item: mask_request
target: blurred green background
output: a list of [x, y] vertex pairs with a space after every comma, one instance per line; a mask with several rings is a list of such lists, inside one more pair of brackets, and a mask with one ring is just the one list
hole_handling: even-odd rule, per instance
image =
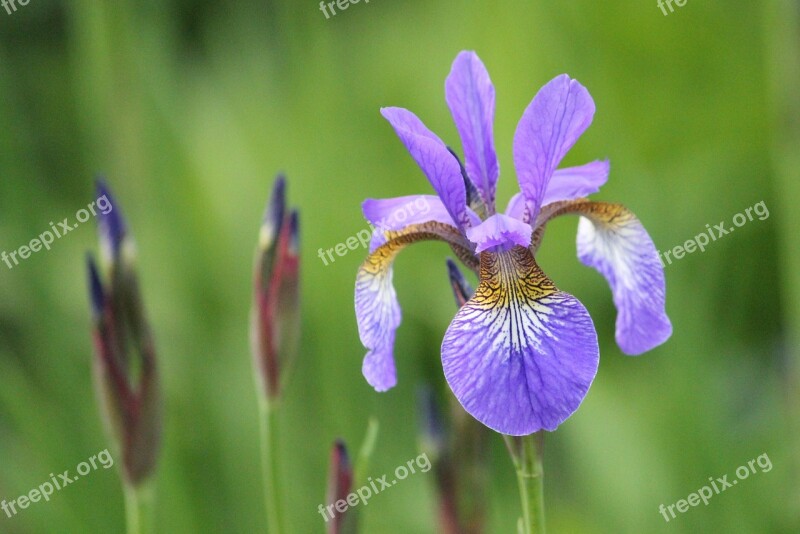
[[[654, 2], [464, 2], [371, 0], [326, 19], [315, 1], [33, 0], [10, 15], [0, 8], [0, 250], [12, 251], [94, 200], [93, 176], [104, 172], [137, 240], [142, 287], [158, 346], [166, 404], [165, 443], [157, 483], [159, 532], [264, 532], [257, 415], [248, 341], [252, 258], [262, 211], [276, 171], [287, 171], [291, 203], [302, 208], [303, 343], [281, 414], [281, 446], [290, 532], [323, 532], [317, 505], [323, 503], [330, 442], [339, 435], [356, 449], [371, 415], [380, 419], [381, 433], [369, 473], [380, 476], [417, 455], [415, 394], [422, 381], [442, 383], [438, 346], [455, 309], [444, 265], [446, 245], [416, 246], [400, 255], [394, 277], [405, 318], [397, 338], [398, 386], [389, 393], [375, 394], [360, 375], [362, 355], [353, 310], [354, 273], [366, 254], [359, 249], [325, 267], [316, 254], [367, 227], [359, 210], [362, 199], [429, 192], [428, 184], [379, 112], [381, 105], [407, 106], [449, 143], [461, 148], [443, 96], [443, 82], [458, 51], [473, 48], [485, 62], [497, 89], [496, 142], [501, 165], [500, 206], [517, 190], [510, 149], [516, 122], [540, 85], [565, 71], [589, 88], [598, 108], [593, 125], [567, 157], [566, 165], [609, 157], [612, 176], [597, 198], [622, 202], [639, 215], [661, 251], [673, 247], [763, 200], [771, 214], [666, 267], [668, 309], [675, 331], [668, 343], [639, 358], [624, 357], [614, 343], [614, 308], [606, 281], [575, 259], [575, 219], [558, 220], [550, 226], [539, 260], [556, 285], [580, 298], [595, 319], [602, 351], [600, 371], [581, 409], [546, 440], [547, 521], [552, 533], [800, 532], [798, 413], [800, 262], [796, 225], [800, 194], [797, 1], [689, 2], [665, 17]], [[99, 419], [90, 373], [92, 351], [84, 255], [98, 249], [92, 220], [12, 270], [0, 263], [0, 498], [13, 499], [111, 445]], [[0, 514], [1, 533], [123, 532], [123, 497], [115, 470], [100, 470], [10, 519]], [[418, 474], [374, 498], [361, 511], [365, 533], [437, 532], [432, 473]], [[492, 441], [489, 532], [512, 533], [519, 511], [513, 469], [499, 436]], [[666, 523], [657, 511], [766, 452], [774, 467]]]

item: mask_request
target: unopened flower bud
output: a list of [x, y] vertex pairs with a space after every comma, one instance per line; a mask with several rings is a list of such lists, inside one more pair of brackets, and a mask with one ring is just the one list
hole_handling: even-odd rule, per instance
[[99, 218], [99, 234], [107, 274], [105, 282], [92, 257], [88, 257], [89, 289], [92, 312], [95, 355], [93, 368], [95, 381], [102, 410], [109, 430], [122, 454], [122, 472], [126, 483], [136, 487], [154, 472], [160, 450], [161, 432], [161, 402], [154, 344], [142, 305], [134, 263], [132, 242], [126, 231], [124, 222], [105, 185], [98, 182], [98, 193], [105, 196], [113, 209]]
[[[345, 443], [340, 439], [334, 443], [331, 452], [331, 459], [328, 480], [327, 500], [328, 506], [326, 511], [330, 511], [332, 506], [334, 512], [333, 517], [326, 517], [328, 534], [356, 534], [356, 513], [347, 509], [343, 512], [336, 509], [336, 503], [342, 501], [346, 503], [347, 499], [353, 488], [353, 468]], [[340, 502], [339, 506], [343, 506]]]
[[296, 210], [287, 211], [285, 199], [286, 182], [284, 177], [279, 176], [274, 185], [273, 193], [263, 219], [255, 258], [254, 279], [254, 300], [251, 324], [251, 336], [256, 373], [263, 393], [270, 402], [280, 398], [282, 386], [288, 369], [296, 354], [300, 331], [299, 298], [299, 216]]

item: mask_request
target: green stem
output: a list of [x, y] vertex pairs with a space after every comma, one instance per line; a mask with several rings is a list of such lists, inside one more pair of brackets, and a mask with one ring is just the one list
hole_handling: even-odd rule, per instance
[[508, 448], [515, 466], [523, 514], [518, 527], [520, 534], [545, 534], [544, 498], [543, 477], [543, 432], [520, 437], [504, 436]]
[[369, 461], [374, 449], [378, 434], [379, 428], [378, 420], [373, 417], [368, 420], [368, 427], [354, 466], [353, 475], [353, 487], [360, 487], [367, 482], [367, 472]]
[[124, 488], [126, 515], [127, 534], [145, 534], [151, 531], [152, 493], [147, 486], [134, 486], [130, 484], [124, 483]]
[[[796, 89], [800, 80], [800, 54], [797, 49], [800, 44], [800, 7], [795, 0], [781, 0], [765, 3], [764, 34], [768, 36], [767, 43], [771, 113], [772, 139], [772, 154], [776, 188], [779, 193], [775, 199], [775, 215], [779, 240], [778, 255], [781, 262], [781, 294], [787, 297], [782, 299], [785, 342], [786, 371], [783, 375], [788, 422], [787, 429], [796, 439], [800, 439], [800, 252], [796, 245], [796, 208], [800, 201], [800, 157], [797, 147], [800, 142], [800, 106], [798, 102]], [[800, 491], [787, 500], [793, 504], [793, 513], [800, 515]], [[800, 477], [800, 453], [794, 456], [794, 478]]]
[[261, 395], [260, 404], [261, 449], [262, 459], [262, 469], [268, 527], [268, 534], [279, 534], [283, 533], [282, 511], [280, 499], [279, 466], [277, 451], [277, 408], [276, 403], [270, 401]]

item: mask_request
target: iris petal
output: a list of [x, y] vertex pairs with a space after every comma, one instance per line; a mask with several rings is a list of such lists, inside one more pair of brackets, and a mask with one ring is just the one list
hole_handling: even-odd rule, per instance
[[542, 206], [555, 202], [567, 200], [575, 200], [598, 192], [601, 186], [605, 184], [608, 179], [610, 165], [608, 160], [597, 160], [581, 166], [559, 169], [554, 172], [545, 192]]
[[487, 426], [501, 433], [512, 435], [526, 435], [543, 429], [552, 431], [577, 409], [588, 391], [597, 371], [599, 355], [596, 333], [591, 319], [582, 304], [572, 296], [557, 289], [537, 265], [529, 250], [523, 247], [516, 247], [510, 251], [496, 254], [485, 252], [481, 254], [481, 281], [473, 297], [460, 309], [447, 331], [442, 346], [443, 369], [450, 387], [467, 412]]
[[[609, 173], [609, 160], [597, 160], [581, 166], [559, 169], [554, 172], [545, 192], [542, 204], [544, 206], [558, 202], [579, 199], [590, 195], [599, 191], [600, 187], [607, 181]], [[516, 193], [509, 201], [504, 214], [517, 219], [525, 220], [526, 201], [523, 193]]]
[[578, 257], [582, 263], [595, 269], [605, 277], [611, 286], [613, 298], [618, 313], [616, 321], [616, 341], [624, 353], [636, 356], [663, 343], [671, 336], [672, 326], [665, 309], [665, 287], [664, 270], [652, 239], [636, 216], [621, 204], [579, 203], [579, 214], [584, 215], [579, 222], [577, 241]]
[[[411, 225], [420, 224], [428, 222], [437, 222], [452, 226], [456, 226], [446, 207], [438, 196], [431, 195], [412, 195], [385, 199], [367, 199], [362, 204], [362, 208], [365, 218], [375, 227], [370, 244], [370, 253], [381, 245], [385, 243], [387, 239], [383, 234], [387, 231], [398, 231]], [[469, 208], [466, 208], [468, 218], [473, 226], [480, 223], [480, 217]]]
[[514, 160], [521, 191], [524, 195], [530, 220], [535, 220], [542, 205], [547, 188], [553, 173], [565, 155], [591, 123], [595, 109], [594, 102], [586, 89], [575, 80], [564, 74], [553, 79], [540, 90], [526, 109], [516, 129], [513, 145]]
[[445, 144], [423, 124], [421, 120], [408, 110], [390, 107], [381, 109], [382, 115], [388, 120], [407, 149], [423, 172], [446, 207], [451, 217], [462, 229], [471, 226], [466, 204], [466, 190], [458, 161], [448, 150]]
[[475, 52], [460, 52], [455, 60], [445, 84], [446, 100], [461, 138], [464, 152], [465, 166], [468, 175], [477, 188], [490, 213], [494, 213], [494, 199], [499, 170], [493, 139], [493, 125], [495, 106], [495, 91], [487, 70]]
[[400, 324], [402, 316], [396, 293], [392, 283], [393, 272], [392, 268], [393, 262], [399, 252], [413, 242], [425, 240], [438, 240], [448, 242], [461, 258], [474, 261], [470, 246], [457, 229], [451, 226], [433, 222], [410, 226], [398, 232], [388, 232], [384, 234], [387, 241], [371, 253], [359, 269], [356, 280], [355, 291], [355, 307], [360, 339], [362, 343], [369, 351], [363, 365], [362, 369], [369, 384], [379, 391], [383, 391], [392, 387], [396, 382], [393, 358], [393, 350], [395, 331]]
[[399, 230], [407, 226], [431, 221], [435, 221], [456, 226], [446, 207], [438, 197], [433, 195], [411, 195], [386, 199], [367, 199], [362, 204], [362, 210], [365, 218], [379, 230]]
[[383, 344], [380, 345], [374, 349], [369, 350], [363, 361], [362, 368], [362, 373], [369, 383], [376, 391], [381, 392], [387, 391], [395, 386], [397, 382], [396, 369], [393, 354], [393, 350], [395, 338], [394, 330], [391, 330]]
[[511, 197], [507, 205], [505, 212], [507, 216], [515, 218], [519, 220], [525, 220], [525, 209], [526, 207], [524, 194], [518, 193]]
[[509, 250], [515, 245], [527, 247], [531, 244], [532, 227], [528, 224], [503, 214], [494, 214], [482, 223], [467, 230], [467, 236], [476, 246], [477, 253], [490, 249]]
[[434, 221], [454, 226], [455, 224], [447, 209], [439, 198], [433, 195], [412, 195], [385, 199], [367, 199], [362, 204], [362, 210], [365, 217], [375, 228], [371, 237], [369, 251], [373, 252], [387, 241], [384, 232], [389, 231], [398, 231], [410, 225]]

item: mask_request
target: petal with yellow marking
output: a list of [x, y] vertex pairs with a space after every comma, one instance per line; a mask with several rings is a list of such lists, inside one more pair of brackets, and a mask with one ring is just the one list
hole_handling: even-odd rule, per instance
[[401, 231], [384, 233], [387, 241], [373, 251], [359, 269], [355, 287], [355, 309], [361, 342], [369, 351], [365, 359], [362, 369], [369, 384], [379, 391], [388, 390], [396, 384], [396, 376], [393, 357], [393, 350], [395, 331], [401, 323], [401, 311], [395, 290], [392, 283], [394, 259], [401, 250], [414, 242], [428, 240], [436, 240], [448, 242], [462, 260], [475, 262], [470, 245], [455, 227], [436, 222], [409, 226]]
[[528, 248], [518, 246], [506, 252], [481, 254], [480, 283], [474, 295], [459, 311], [446, 332], [442, 347], [442, 359], [445, 376], [452, 390], [467, 412], [490, 428], [507, 435], [525, 435], [541, 430], [554, 430], [576, 410], [586, 395], [598, 368], [599, 354], [596, 332], [589, 314], [578, 300], [557, 288], [538, 266]]

